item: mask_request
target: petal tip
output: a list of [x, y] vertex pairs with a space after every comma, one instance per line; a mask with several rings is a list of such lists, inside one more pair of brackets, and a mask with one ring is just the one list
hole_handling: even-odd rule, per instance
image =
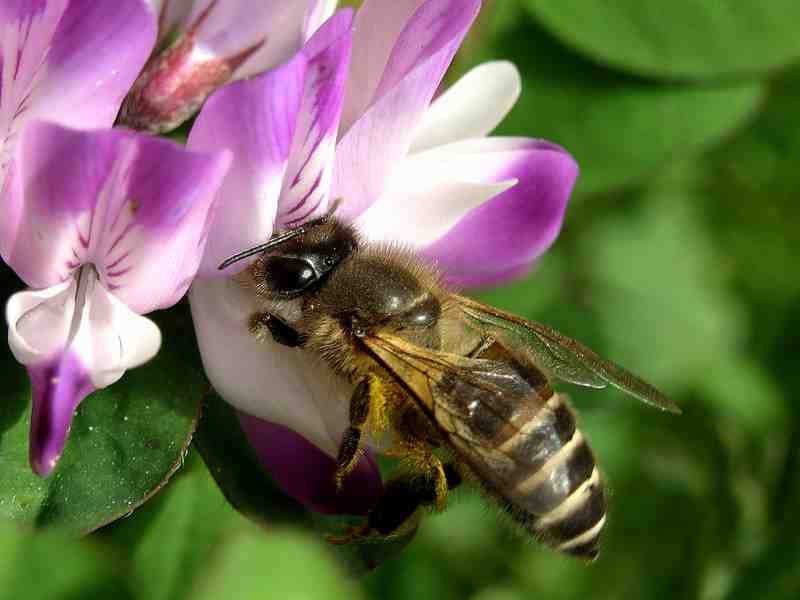
[[52, 472], [61, 456], [61, 452], [55, 455], [46, 456], [35, 455], [32, 447], [29, 460], [32, 471], [38, 476], [44, 478], [48, 477]]
[[38, 475], [44, 477], [50, 474], [55, 467], [63, 452], [70, 429], [75, 410], [80, 402], [94, 389], [87, 371], [76, 356], [66, 354], [42, 364], [27, 366], [32, 388], [32, 407], [30, 428], [29, 459], [33, 471]]

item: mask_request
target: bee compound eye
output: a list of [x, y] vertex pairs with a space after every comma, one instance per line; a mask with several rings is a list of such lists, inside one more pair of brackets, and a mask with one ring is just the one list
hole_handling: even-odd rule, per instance
[[294, 293], [304, 290], [318, 278], [313, 267], [307, 260], [288, 257], [270, 257], [265, 265], [264, 274], [267, 285], [276, 292], [283, 294]]

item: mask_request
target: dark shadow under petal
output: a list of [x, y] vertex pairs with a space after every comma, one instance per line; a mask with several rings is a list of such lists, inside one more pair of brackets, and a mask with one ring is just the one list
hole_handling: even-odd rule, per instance
[[263, 466], [275, 479], [282, 489], [309, 509], [322, 514], [364, 515], [373, 509], [383, 490], [379, 469], [374, 459], [368, 452], [364, 454], [355, 468], [347, 478], [341, 491], [336, 490], [334, 483], [335, 460], [291, 429], [240, 412], [238, 413], [241, 426]]

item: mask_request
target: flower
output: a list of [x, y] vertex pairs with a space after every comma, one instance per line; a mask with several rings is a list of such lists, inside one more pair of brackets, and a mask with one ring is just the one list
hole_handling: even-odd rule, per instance
[[[146, 60], [155, 41], [156, 32], [155, 17], [148, 5], [141, 0], [120, 0], [116, 2], [98, 2], [94, 0], [11, 0], [0, 4], [0, 63], [2, 67], [2, 85], [0, 89], [0, 189], [5, 197], [13, 177], [15, 151], [20, 133], [30, 119], [46, 119], [66, 126], [85, 129], [111, 126], [124, 97]], [[0, 222], [0, 252], [5, 260], [8, 254], [8, 239], [16, 228], [19, 216], [13, 212], [4, 197], [0, 197], [0, 209], [4, 215]]]
[[169, 38], [175, 38], [168, 46], [155, 53], [134, 85], [122, 108], [120, 122], [133, 128], [156, 133], [172, 130], [194, 114], [209, 94], [230, 80], [248, 77], [280, 63], [289, 58], [333, 11], [335, 3], [329, 0], [261, 0], [257, 2], [245, 2], [233, 0], [152, 0], [153, 7], [159, 13], [159, 37], [162, 42]]
[[92, 391], [114, 383], [128, 370], [154, 357], [161, 342], [157, 326], [140, 314], [171, 306], [183, 296], [196, 273], [204, 248], [213, 196], [231, 160], [226, 152], [204, 153], [188, 151], [172, 143], [123, 130], [79, 131], [44, 122], [31, 122], [21, 133], [14, 184], [4, 200], [17, 216], [15, 228], [6, 232], [6, 261], [31, 289], [13, 295], [6, 306], [9, 345], [16, 359], [28, 368], [33, 394], [29, 459], [36, 474], [47, 475], [54, 467], [63, 450], [75, 408]]
[[[234, 151], [234, 166], [222, 188], [228, 206], [210, 234], [206, 278], [220, 275], [212, 270], [224, 257], [264, 241], [274, 230], [300, 223], [320, 213], [331, 197], [342, 198], [336, 216], [354, 222], [366, 240], [400, 242], [438, 264], [451, 283], [464, 286], [493, 284], [525, 273], [557, 236], [578, 169], [575, 162], [560, 146], [540, 140], [485, 137], [509, 111], [520, 91], [519, 75], [513, 65], [503, 62], [480, 65], [432, 102], [445, 72], [479, 10], [479, 0], [438, 0], [386, 2], [366, 0], [353, 20], [352, 53], [341, 110], [341, 125], [337, 135], [333, 116], [311, 155], [295, 151], [308, 145], [307, 127], [290, 125], [308, 123], [308, 113], [296, 108], [309, 102], [290, 70], [300, 68], [299, 58], [264, 77], [286, 92], [255, 104], [243, 87], [237, 114], [230, 90], [212, 96], [199, 116], [188, 145], [209, 148], [219, 144]], [[222, 397], [248, 416], [241, 419], [262, 460], [286, 490], [315, 510], [363, 512], [328, 491], [297, 488], [291, 472], [327, 469], [330, 477], [345, 424], [351, 387], [301, 351], [255, 340], [248, 330], [248, 319], [255, 310], [254, 300], [230, 279], [197, 279], [189, 295], [205, 371]], [[359, 483], [380, 476], [367, 461], [362, 461]], [[291, 463], [279, 449], [288, 437], [298, 450]], [[241, 139], [243, 118], [257, 125]], [[339, 77], [326, 88], [339, 99]], [[335, 156], [327, 149], [336, 138]], [[304, 166], [296, 176], [292, 165]], [[319, 96], [326, 87], [314, 87]]]

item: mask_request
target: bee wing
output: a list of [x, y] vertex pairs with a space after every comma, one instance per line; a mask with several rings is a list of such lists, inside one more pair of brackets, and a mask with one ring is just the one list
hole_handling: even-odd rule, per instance
[[516, 371], [501, 361], [471, 358], [421, 347], [397, 335], [380, 332], [361, 339], [363, 344], [404, 388], [410, 390], [420, 407], [445, 433], [470, 447], [493, 448], [493, 438], [505, 428], [518, 429], [518, 424], [524, 422], [540, 408], [542, 401], [535, 402], [537, 397], [530, 384]]
[[679, 414], [680, 408], [655, 388], [618, 365], [601, 357], [584, 345], [540, 323], [526, 320], [462, 296], [455, 296], [468, 321], [483, 331], [506, 340], [508, 346], [527, 355], [531, 361], [552, 376], [567, 382], [595, 388], [605, 388], [609, 384], [644, 402], [657, 408]]

